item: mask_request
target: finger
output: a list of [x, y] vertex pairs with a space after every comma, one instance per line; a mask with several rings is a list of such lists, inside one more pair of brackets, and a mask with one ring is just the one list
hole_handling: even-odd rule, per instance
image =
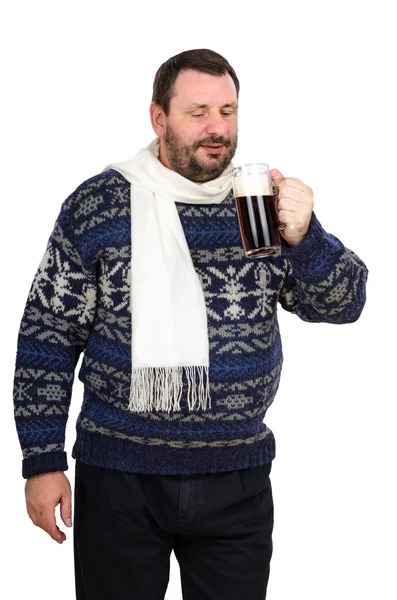
[[66, 535], [59, 528], [56, 523], [54, 510], [50, 509], [40, 515], [39, 526], [50, 535], [50, 537], [59, 543], [63, 543], [66, 539]]
[[281, 209], [292, 210], [297, 211], [300, 205], [301, 205], [300, 201], [294, 198], [286, 197], [281, 197], [283, 198], [279, 198], [277, 205], [279, 210]]
[[282, 182], [283, 182], [284, 178], [283, 174], [277, 169], [272, 169], [269, 173], [276, 187], [278, 188]]
[[277, 178], [277, 179], [281, 178], [282, 180], [284, 177], [284, 176], [278, 169], [274, 168], [269, 171], [270, 176], [273, 180]]
[[300, 190], [306, 192], [311, 189], [311, 188], [298, 179], [290, 177], [284, 178], [282, 183], [282, 187], [292, 187]]
[[297, 224], [292, 221], [288, 222], [289, 221], [285, 221], [283, 218], [279, 220], [284, 226], [285, 227], [281, 230], [284, 234], [293, 233], [298, 229], [298, 228]]
[[308, 188], [304, 188], [295, 183], [289, 184], [289, 180], [285, 179], [278, 188], [279, 195], [285, 192], [288, 194], [286, 195], [293, 194], [294, 196], [298, 193], [300, 197], [307, 197], [311, 195], [311, 190]]
[[296, 219], [295, 215], [296, 214], [291, 211], [282, 210], [278, 212], [278, 219], [284, 224], [291, 230], [295, 228], [296, 224]]
[[53, 540], [60, 544], [62, 544], [67, 539], [65, 533], [59, 529], [59, 528], [56, 524], [55, 527], [43, 527], [44, 531], [46, 531], [50, 536]]
[[310, 197], [310, 196], [306, 190], [303, 190], [299, 188], [291, 186], [287, 186], [281, 185], [279, 191], [279, 196], [283, 197], [284, 196], [295, 198], [303, 200]]
[[278, 214], [279, 219], [281, 222], [286, 224], [286, 227], [289, 232], [298, 231], [307, 231], [307, 221], [300, 215], [296, 213], [295, 214], [289, 211], [280, 211]]
[[63, 494], [60, 501], [60, 513], [62, 520], [67, 527], [72, 527], [72, 510], [71, 493], [69, 489], [68, 491]]
[[282, 205], [278, 207], [278, 214], [282, 213], [281, 212], [285, 213], [296, 214], [297, 212], [297, 211], [288, 207]]

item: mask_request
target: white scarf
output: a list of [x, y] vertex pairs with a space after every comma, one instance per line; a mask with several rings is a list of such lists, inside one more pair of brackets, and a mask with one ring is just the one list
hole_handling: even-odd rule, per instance
[[211, 406], [209, 387], [209, 349], [206, 308], [202, 287], [194, 267], [175, 202], [191, 204], [219, 204], [225, 199], [232, 186], [230, 173], [232, 164], [216, 179], [203, 183], [196, 183], [165, 167], [159, 160], [159, 137], [146, 148], [141, 149], [133, 159], [120, 163], [108, 165], [104, 170], [113, 169], [122, 174], [131, 184], [131, 341], [132, 367], [129, 410], [136, 412], [151, 410], [179, 410], [184, 376], [187, 382], [187, 402], [190, 410], [201, 409], [205, 410]]

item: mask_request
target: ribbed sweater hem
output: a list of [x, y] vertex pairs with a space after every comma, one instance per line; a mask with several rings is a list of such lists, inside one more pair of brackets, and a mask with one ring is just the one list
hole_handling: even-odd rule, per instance
[[273, 460], [275, 456], [275, 440], [272, 432], [268, 430], [266, 436], [256, 443], [222, 447], [185, 449], [181, 450], [147, 445], [135, 444], [123, 439], [105, 437], [101, 434], [79, 429], [77, 433], [77, 438], [72, 450], [72, 457], [82, 462], [116, 470], [156, 474], [194, 474], [236, 470], [263, 465]]

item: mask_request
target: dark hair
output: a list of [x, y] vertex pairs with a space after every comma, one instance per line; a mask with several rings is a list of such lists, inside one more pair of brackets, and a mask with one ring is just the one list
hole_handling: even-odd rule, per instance
[[160, 105], [167, 116], [169, 114], [170, 102], [174, 94], [174, 86], [176, 78], [180, 72], [190, 69], [216, 76], [222, 76], [229, 73], [234, 82], [238, 97], [240, 86], [239, 81], [234, 70], [225, 58], [213, 51], [208, 49], [197, 49], [185, 51], [172, 57], [162, 64], [156, 73], [153, 85], [153, 90], [152, 101]]

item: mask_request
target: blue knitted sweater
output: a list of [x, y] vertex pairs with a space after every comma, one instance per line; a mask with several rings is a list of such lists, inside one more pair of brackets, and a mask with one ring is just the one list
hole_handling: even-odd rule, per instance
[[280, 256], [246, 259], [243, 253], [234, 199], [231, 194], [219, 205], [176, 205], [206, 303], [210, 352], [209, 369], [211, 409], [189, 411], [183, 390], [180, 411], [134, 413], [128, 410], [131, 375], [130, 259], [131, 255], [130, 184], [117, 172], [109, 170], [86, 181], [64, 201], [44, 254], [33, 280], [21, 321], [17, 345], [14, 385], [15, 422], [23, 455], [22, 475], [26, 478], [36, 474], [68, 468], [64, 442], [76, 365], [82, 351], [83, 355], [78, 377], [84, 384], [84, 397], [76, 425], [76, 437], [71, 456], [84, 462], [124, 471], [169, 474], [187, 474], [224, 471], [257, 466], [268, 462], [275, 457], [275, 438], [264, 422], [265, 415], [277, 392], [282, 364], [282, 351], [277, 316], [277, 304], [308, 322], [349, 323], [358, 318], [364, 306], [367, 271], [362, 261], [336, 238], [323, 230], [314, 213], [305, 239], [294, 249], [284, 244]]

